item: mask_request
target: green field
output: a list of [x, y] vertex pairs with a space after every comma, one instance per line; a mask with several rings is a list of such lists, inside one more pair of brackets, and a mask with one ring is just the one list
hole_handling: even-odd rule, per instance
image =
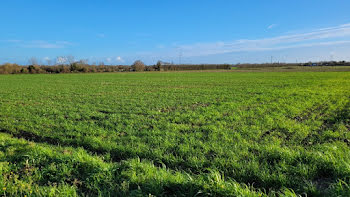
[[317, 196], [350, 196], [350, 72], [151, 72], [143, 73], [70, 74], [44, 75], [0, 75], [0, 195], [7, 196], [204, 196], [292, 196], [298, 195]]

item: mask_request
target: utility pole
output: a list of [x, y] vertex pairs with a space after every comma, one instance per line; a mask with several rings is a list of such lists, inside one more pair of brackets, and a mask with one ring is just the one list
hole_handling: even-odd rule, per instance
[[179, 51], [180, 49], [179, 54], [179, 65], [181, 65], [182, 55], [182, 49], [180, 47]]
[[273, 62], [273, 56], [271, 56], [271, 65]]

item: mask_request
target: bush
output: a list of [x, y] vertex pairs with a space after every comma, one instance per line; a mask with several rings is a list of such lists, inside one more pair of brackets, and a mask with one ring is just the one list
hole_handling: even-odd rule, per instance
[[136, 72], [143, 71], [145, 70], [145, 64], [140, 60], [136, 60], [138, 61], [135, 61], [131, 67], [132, 67], [133, 71], [138, 71]]
[[34, 74], [41, 73], [45, 73], [45, 71], [40, 68], [40, 66], [35, 65], [31, 65], [27, 67], [29, 68], [28, 69], [29, 73]]
[[21, 73], [21, 69], [22, 67], [16, 64], [7, 63], [1, 66], [0, 67], [0, 73], [3, 74], [16, 74]]

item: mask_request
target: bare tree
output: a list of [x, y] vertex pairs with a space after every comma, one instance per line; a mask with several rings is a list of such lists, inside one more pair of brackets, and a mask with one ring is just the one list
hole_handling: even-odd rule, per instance
[[56, 58], [56, 64], [66, 64], [67, 62], [67, 58], [64, 56], [60, 56]]
[[29, 60], [29, 64], [35, 66], [33, 65], [38, 65], [38, 61], [37, 58], [33, 57], [32, 56]]
[[132, 65], [133, 66], [131, 66], [134, 71], [144, 71], [145, 69], [145, 64], [140, 60], [135, 61]]
[[30, 64], [27, 69], [28, 69], [29, 73], [42, 73], [43, 71], [38, 64], [38, 60], [34, 57], [33, 57], [29, 59], [29, 64]]
[[66, 58], [69, 64], [72, 65], [75, 61], [75, 60], [74, 56], [70, 55], [69, 55], [67, 56], [66, 57]]
[[50, 59], [45, 60], [47, 61], [47, 65], [51, 66], [50, 65], [52, 64], [52, 60]]
[[154, 67], [156, 71], [160, 71], [163, 63], [162, 61], [158, 60], [155, 66]]
[[87, 59], [82, 59], [79, 61], [81, 64], [88, 65], [89, 60]]

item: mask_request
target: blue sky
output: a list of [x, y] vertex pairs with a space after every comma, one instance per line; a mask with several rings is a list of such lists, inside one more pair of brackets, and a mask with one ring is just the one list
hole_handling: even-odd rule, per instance
[[89, 59], [90, 63], [104, 62], [106, 64], [130, 64], [139, 58], [149, 65], [159, 60], [178, 63], [180, 54], [182, 63], [218, 63], [269, 62], [273, 56], [273, 61], [294, 62], [328, 60], [350, 60], [350, 0], [295, 0], [291, 1], [273, 0], [178, 0], [174, 1], [166, 0], [132, 0], [126, 1], [98, 0], [49, 0], [1, 0], [0, 5], [0, 63], [8, 62], [27, 63], [29, 58], [34, 57], [45, 63], [49, 60], [53, 63], [58, 56], [72, 55], [77, 59]]

